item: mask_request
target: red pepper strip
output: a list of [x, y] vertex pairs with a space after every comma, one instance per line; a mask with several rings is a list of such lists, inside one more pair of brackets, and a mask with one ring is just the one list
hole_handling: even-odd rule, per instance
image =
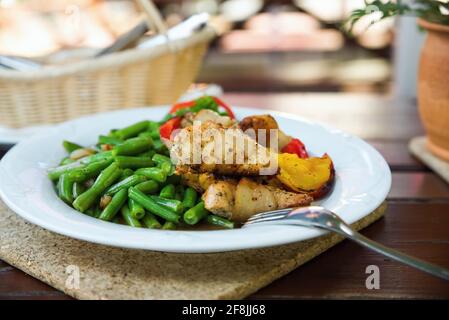
[[212, 97], [218, 105], [225, 109], [231, 119], [235, 119], [235, 116], [230, 106], [223, 102], [223, 101], [216, 97]]
[[160, 137], [163, 138], [164, 138], [169, 140], [171, 135], [174, 130], [179, 128], [180, 127], [181, 119], [180, 117], [176, 117], [169, 120], [162, 125], [160, 127]]
[[181, 109], [193, 106], [195, 105], [195, 100], [191, 101], [190, 101], [178, 103], [174, 104], [170, 110], [169, 113], [172, 114]]
[[304, 159], [309, 157], [304, 144], [298, 139], [292, 139], [287, 145], [282, 148], [281, 152], [284, 153], [295, 154], [299, 156], [299, 158], [300, 158]]

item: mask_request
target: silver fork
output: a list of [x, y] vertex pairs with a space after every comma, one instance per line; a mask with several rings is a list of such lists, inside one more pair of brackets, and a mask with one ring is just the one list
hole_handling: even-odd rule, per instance
[[284, 209], [266, 212], [254, 215], [242, 227], [249, 227], [259, 225], [294, 225], [322, 229], [335, 232], [348, 238], [363, 246], [397, 261], [408, 265], [438, 277], [449, 280], [449, 270], [408, 255], [387, 247], [379, 243], [369, 239], [359, 233], [353, 229], [334, 213], [322, 207], [316, 206], [311, 206], [307, 207]]

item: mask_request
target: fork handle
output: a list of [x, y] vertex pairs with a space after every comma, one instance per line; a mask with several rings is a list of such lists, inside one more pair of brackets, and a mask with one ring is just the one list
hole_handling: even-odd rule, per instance
[[449, 270], [436, 265], [408, 255], [393, 249], [385, 246], [366, 237], [351, 228], [345, 224], [340, 224], [338, 228], [328, 228], [333, 231], [345, 236], [361, 245], [370, 249], [376, 252], [384, 255], [392, 259], [423, 271], [446, 280], [449, 280]]

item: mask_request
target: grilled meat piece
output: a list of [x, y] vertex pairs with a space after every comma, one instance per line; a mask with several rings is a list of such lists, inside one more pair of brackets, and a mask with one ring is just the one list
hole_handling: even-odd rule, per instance
[[212, 184], [217, 182], [218, 180], [213, 174], [209, 173], [197, 173], [189, 171], [183, 172], [182, 173], [178, 171], [177, 170], [176, 174], [181, 175], [183, 183], [195, 189], [197, 192], [202, 193]]
[[205, 122], [200, 125], [196, 126], [195, 125], [184, 128], [175, 137], [171, 146], [171, 157], [173, 162], [177, 165], [177, 169], [180, 173], [192, 171], [202, 173], [208, 172], [222, 175], [239, 176], [257, 176], [261, 174], [269, 174], [274, 175], [277, 171], [277, 154], [262, 146], [245, 134], [238, 128], [225, 128], [221, 125], [213, 122]]

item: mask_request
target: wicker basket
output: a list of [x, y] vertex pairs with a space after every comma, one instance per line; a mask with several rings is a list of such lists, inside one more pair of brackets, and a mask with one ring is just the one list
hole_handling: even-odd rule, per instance
[[89, 59], [66, 65], [45, 67], [38, 71], [20, 72], [0, 69], [0, 126], [15, 127], [22, 127], [46, 123], [55, 123], [83, 115], [104, 111], [156, 104], [166, 104], [174, 102], [184, 93], [195, 78], [200, 67], [203, 56], [211, 39], [216, 35], [212, 27], [207, 27], [187, 39], [170, 42], [170, 46], [164, 45], [147, 49], [134, 49], [116, 53], [93, 59]]

